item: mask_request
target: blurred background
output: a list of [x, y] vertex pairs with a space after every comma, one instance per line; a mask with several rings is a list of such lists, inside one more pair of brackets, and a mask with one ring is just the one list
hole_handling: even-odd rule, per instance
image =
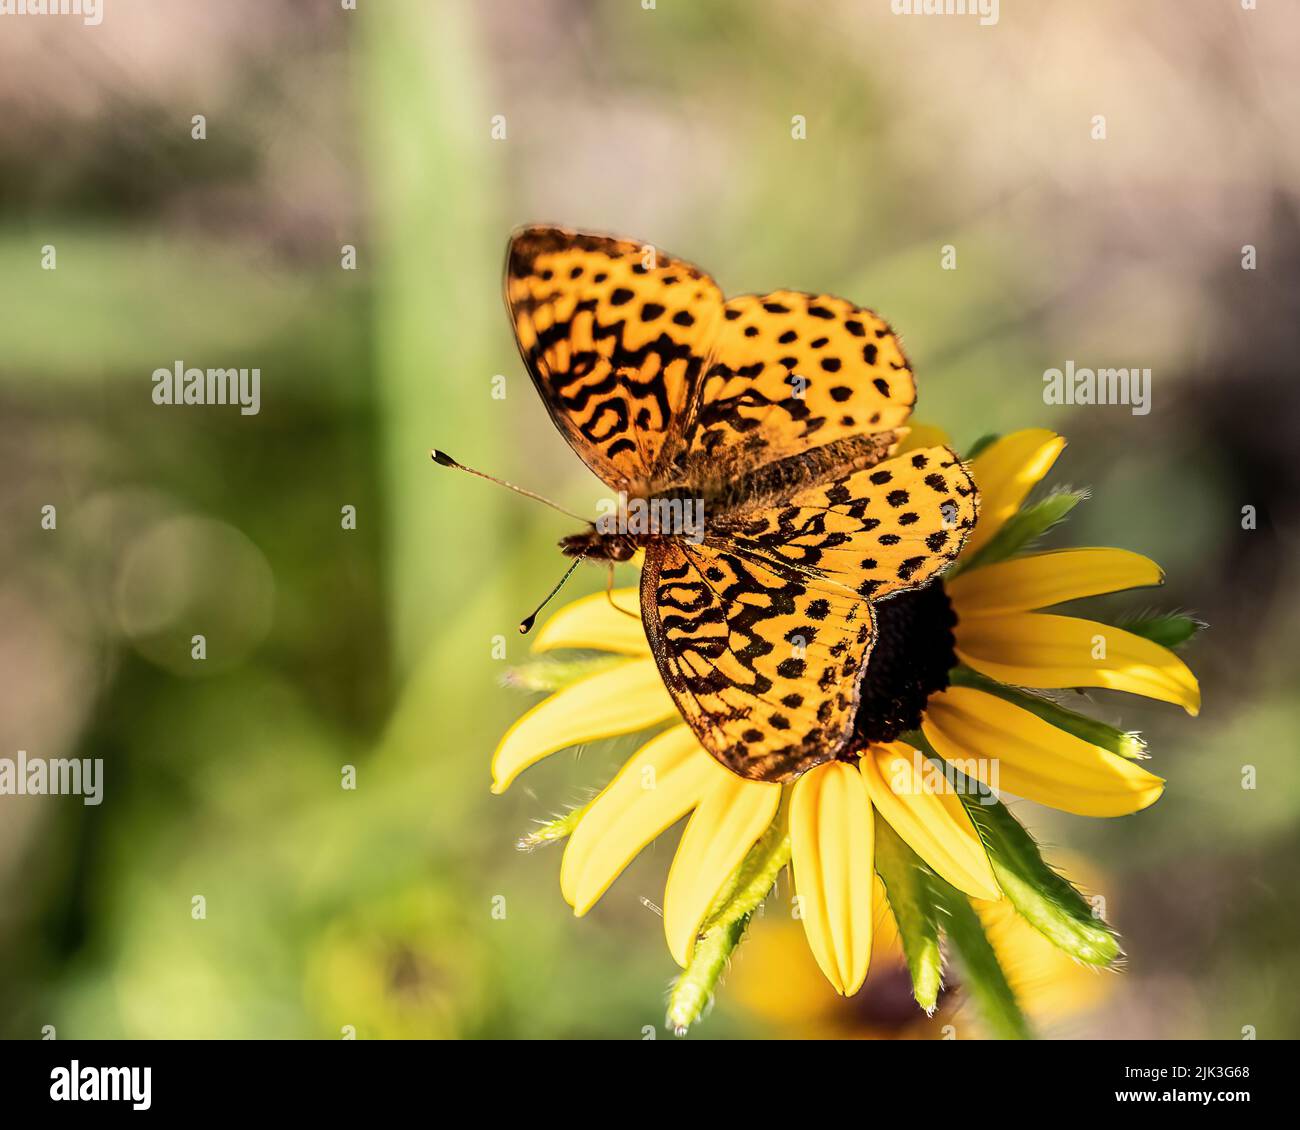
[[[538, 220], [627, 234], [701, 263], [729, 293], [789, 287], [842, 294], [882, 312], [903, 335], [920, 382], [916, 420], [945, 427], [963, 449], [984, 433], [1047, 424], [1071, 439], [1052, 481], [1095, 490], [1054, 544], [1121, 544], [1160, 560], [1169, 580], [1148, 606], [1191, 610], [1211, 624], [1186, 655], [1203, 682], [1204, 714], [1098, 693], [1095, 710], [1147, 735], [1167, 795], [1136, 818], [1086, 821], [1016, 802], [1017, 815], [1105, 901], [1130, 956], [1121, 976], [1064, 968], [1013, 937], [1015, 975], [1052, 984], [1029, 1003], [1045, 1034], [1091, 1037], [1300, 1037], [1300, 971], [1297, 543], [1300, 297], [1299, 9], [1222, 0], [1034, 4], [1003, 0], [999, 20], [892, 15], [887, 0], [449, 2], [302, 0], [108, 0], [98, 27], [68, 15], [0, 19], [0, 756], [103, 758], [105, 799], [0, 796], [0, 1036], [89, 1037], [369, 1037], [659, 1037], [672, 966], [655, 913], [676, 830], [638, 860], [585, 921], [573, 920], [558, 891], [559, 850], [516, 853], [517, 835], [602, 785], [636, 739], [553, 756], [500, 798], [488, 795], [490, 750], [531, 698], [502, 679], [528, 652], [514, 626], [559, 575], [563, 518], [477, 481], [430, 467], [430, 446], [588, 512], [601, 491], [549, 423], [518, 358], [499, 292], [509, 229]], [[810, 973], [781, 885], [697, 1036], [979, 1034], [958, 987], [926, 1021], [884, 952], [862, 996], [838, 1002]], [[261, 411], [154, 405], [151, 373], [175, 364], [261, 368]], [[1152, 408], [1045, 406], [1042, 374], [1065, 364], [1151, 368]], [[593, 568], [570, 583], [570, 598], [604, 584]]]

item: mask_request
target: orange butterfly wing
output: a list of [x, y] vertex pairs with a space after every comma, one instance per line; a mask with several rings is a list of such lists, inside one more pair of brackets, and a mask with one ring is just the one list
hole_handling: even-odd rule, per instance
[[955, 560], [977, 519], [978, 497], [973, 479], [956, 454], [947, 447], [932, 447], [904, 453], [831, 482], [812, 484], [791, 493], [788, 503], [724, 519], [711, 530], [739, 550], [763, 555], [791, 568], [808, 571], [873, 600], [927, 584]]
[[648, 639], [671, 696], [703, 747], [726, 767], [748, 780], [787, 781], [834, 756], [851, 738], [858, 701], [858, 686], [874, 636], [870, 603], [852, 591], [722, 542], [698, 545], [674, 539], [649, 546], [641, 580], [641, 603]]
[[724, 301], [714, 281], [700, 269], [628, 240], [533, 226], [514, 234], [507, 255], [506, 296], [521, 354], [554, 421], [587, 465], [609, 485], [643, 496], [669, 485], [713, 493], [721, 512], [709, 516], [703, 545], [670, 538], [648, 546], [640, 593], [645, 630], [668, 689], [703, 746], [720, 762], [747, 779], [786, 781], [842, 752], [852, 738], [859, 687], [874, 640], [871, 601], [929, 582], [954, 559], [976, 517], [974, 485], [954, 453], [942, 447], [880, 461], [893, 447], [915, 401], [915, 382], [898, 340], [879, 316], [839, 298], [782, 291]]
[[838, 297], [780, 290], [769, 294], [740, 296], [727, 302], [723, 321], [694, 412], [689, 436], [688, 479], [693, 469], [742, 468], [771, 462], [843, 439], [891, 431], [906, 423], [916, 398], [915, 382], [899, 342], [886, 323], [875, 314]]
[[671, 695], [703, 746], [726, 767], [751, 780], [786, 781], [846, 750], [852, 738], [861, 682], [874, 641], [873, 600], [928, 583], [956, 557], [976, 518], [978, 496], [968, 473], [950, 449], [935, 447], [904, 454], [836, 480], [797, 489], [786, 502], [739, 509], [712, 522], [703, 546], [669, 540], [649, 546], [642, 578], [642, 610], [648, 638]]
[[712, 344], [722, 321], [723, 298], [715, 282], [699, 268], [632, 241], [579, 233], [552, 227], [529, 227], [514, 233], [508, 248], [505, 281], [506, 298], [521, 355], [553, 420], [585, 463], [608, 485], [642, 496], [662, 474], [697, 395]]

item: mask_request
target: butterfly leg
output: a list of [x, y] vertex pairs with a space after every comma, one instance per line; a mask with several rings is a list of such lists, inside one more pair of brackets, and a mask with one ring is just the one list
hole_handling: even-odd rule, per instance
[[612, 592], [615, 572], [613, 561], [608, 563], [607, 580], [605, 590], [607, 600], [614, 609], [626, 615], [639, 619], [639, 613], [630, 611], [619, 606], [614, 600], [612, 596]]

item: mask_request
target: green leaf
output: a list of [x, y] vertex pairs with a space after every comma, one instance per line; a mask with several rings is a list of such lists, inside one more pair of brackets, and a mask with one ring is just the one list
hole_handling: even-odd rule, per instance
[[1024, 709], [1062, 730], [1101, 748], [1131, 760], [1137, 760], [1146, 757], [1146, 745], [1138, 734], [1124, 731], [1071, 710], [1043, 696], [1003, 684], [964, 666], [959, 666], [950, 671], [950, 681], [952, 685], [976, 689], [1000, 698]]
[[1009, 518], [988, 543], [961, 566], [961, 572], [1004, 560], [1029, 547], [1067, 517], [1073, 507], [1090, 496], [1086, 490], [1058, 490], [1037, 502], [1024, 507]]
[[968, 462], [974, 459], [990, 446], [1001, 438], [1000, 434], [996, 433], [987, 433], [976, 440], [964, 456], [964, 461]]
[[1095, 913], [1078, 890], [1044, 861], [1034, 840], [1003, 804], [978, 783], [967, 779], [961, 798], [985, 846], [997, 881], [1018, 912], [1049, 941], [1082, 962], [1100, 966], [1111, 965], [1122, 953], [1117, 936]]
[[550, 657], [527, 661], [513, 666], [506, 671], [503, 681], [505, 685], [532, 691], [552, 693], [580, 680], [626, 661], [627, 656], [615, 655], [604, 655], [587, 658], [562, 658]]
[[780, 872], [789, 861], [791, 851], [786, 804], [784, 798], [778, 815], [722, 889], [707, 916], [687, 967], [676, 981], [670, 995], [667, 1016], [667, 1024], [679, 1036], [684, 1035], [706, 1012], [731, 955], [740, 943], [751, 917], [770, 892]]
[[1206, 623], [1184, 613], [1167, 613], [1135, 616], [1120, 620], [1115, 626], [1168, 648], [1176, 648], [1186, 643], [1207, 627]]
[[965, 896], [945, 882], [936, 878], [937, 891], [947, 913], [946, 934], [961, 966], [962, 984], [973, 1000], [994, 1035], [1002, 1039], [1032, 1039], [1033, 1034], [978, 916]]
[[942, 984], [942, 954], [940, 946], [940, 908], [934, 885], [936, 878], [915, 853], [884, 820], [875, 822], [875, 856], [876, 868], [885, 886], [889, 903], [898, 927], [917, 1002], [928, 1014], [934, 1011]]

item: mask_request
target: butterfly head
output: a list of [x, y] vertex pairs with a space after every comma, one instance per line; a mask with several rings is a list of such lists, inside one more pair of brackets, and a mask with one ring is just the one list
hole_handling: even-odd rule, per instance
[[558, 545], [565, 556], [597, 561], [606, 561], [619, 563], [631, 560], [638, 548], [634, 537], [628, 534], [603, 532], [594, 527], [588, 530], [564, 537]]

